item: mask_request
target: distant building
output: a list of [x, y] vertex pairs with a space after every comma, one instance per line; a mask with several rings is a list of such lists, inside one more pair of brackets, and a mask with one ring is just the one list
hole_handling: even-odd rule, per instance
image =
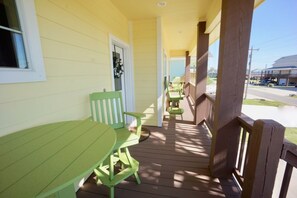
[[[251, 80], [260, 80], [262, 74], [262, 70], [260, 69], [254, 69], [250, 71], [252, 72], [250, 74]], [[248, 75], [247, 76], [248, 78]]]
[[263, 70], [263, 75], [264, 79], [274, 79], [280, 85], [287, 85], [285, 86], [292, 85], [296, 85], [297, 83], [297, 55], [293, 55], [289, 56], [286, 56], [279, 59], [274, 62], [273, 67]]

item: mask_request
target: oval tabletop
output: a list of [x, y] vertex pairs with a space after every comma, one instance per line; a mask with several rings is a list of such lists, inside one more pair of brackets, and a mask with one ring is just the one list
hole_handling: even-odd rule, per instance
[[81, 121], [69, 121], [49, 124], [23, 130], [0, 138], [0, 197], [10, 198], [11, 197], [15, 198], [20, 197], [24, 198], [29, 197], [44, 197], [61, 190], [77, 181], [97, 167], [108, 155], [111, 152], [116, 141], [116, 135], [113, 129], [107, 125], [94, 122], [90, 120], [85, 120]]

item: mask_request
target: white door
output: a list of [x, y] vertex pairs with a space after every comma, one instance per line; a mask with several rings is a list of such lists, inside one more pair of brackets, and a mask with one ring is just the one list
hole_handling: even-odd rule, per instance
[[[135, 111], [134, 92], [134, 78], [132, 62], [132, 57], [129, 45], [117, 38], [113, 36], [110, 36], [110, 46], [112, 61], [112, 79], [113, 89], [117, 91], [121, 91], [124, 105], [124, 111], [132, 112]], [[127, 117], [126, 122], [126, 123], [131, 124], [133, 120], [131, 117]]]
[[125, 70], [125, 64], [124, 66], [125, 59], [124, 48], [121, 47], [114, 44], [112, 45], [113, 49], [112, 51], [113, 65], [113, 72], [114, 90], [117, 91], [121, 91], [122, 93], [122, 97], [124, 105], [124, 110], [126, 110], [126, 97], [125, 86], [126, 88], [125, 81], [125, 72], [128, 72], [126, 71]]
[[124, 92], [125, 85], [125, 81], [124, 74], [125, 76], [124, 59], [124, 49], [120, 47], [113, 44], [113, 51], [112, 49], [113, 60], [114, 82], [114, 87], [116, 91], [122, 91]]

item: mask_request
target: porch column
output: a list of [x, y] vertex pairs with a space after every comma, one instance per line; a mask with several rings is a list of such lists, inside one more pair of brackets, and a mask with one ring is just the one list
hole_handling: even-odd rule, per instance
[[184, 88], [185, 96], [189, 96], [190, 88], [190, 60], [189, 51], [186, 51], [185, 58], [186, 58], [185, 65], [185, 83]]
[[209, 34], [205, 34], [206, 26], [206, 22], [199, 22], [197, 26], [197, 42], [196, 63], [196, 81], [195, 88], [196, 86], [195, 95], [195, 113], [194, 120], [195, 124], [199, 124], [204, 121], [206, 113], [206, 108], [205, 97], [204, 93], [206, 92], [207, 78], [207, 72], [208, 56], [209, 38]]
[[241, 115], [244, 87], [246, 72], [248, 52], [254, 3], [254, 0], [222, 0], [222, 6], [220, 39], [217, 87], [215, 104], [214, 127], [214, 131], [212, 139], [211, 155], [210, 160], [210, 170], [212, 175], [216, 177], [230, 177], [234, 167], [235, 167], [239, 137], [240, 127], [236, 117]]

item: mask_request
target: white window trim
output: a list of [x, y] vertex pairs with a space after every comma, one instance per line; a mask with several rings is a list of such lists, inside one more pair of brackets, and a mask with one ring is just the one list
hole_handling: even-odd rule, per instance
[[16, 0], [16, 4], [18, 11], [20, 23], [22, 28], [24, 44], [25, 46], [27, 60], [29, 69], [24, 69], [12, 68], [14, 69], [6, 68], [0, 68], [0, 83], [15, 83], [26, 82], [45, 81], [46, 78], [43, 59], [40, 38], [37, 20], [36, 16], [34, 0]]

